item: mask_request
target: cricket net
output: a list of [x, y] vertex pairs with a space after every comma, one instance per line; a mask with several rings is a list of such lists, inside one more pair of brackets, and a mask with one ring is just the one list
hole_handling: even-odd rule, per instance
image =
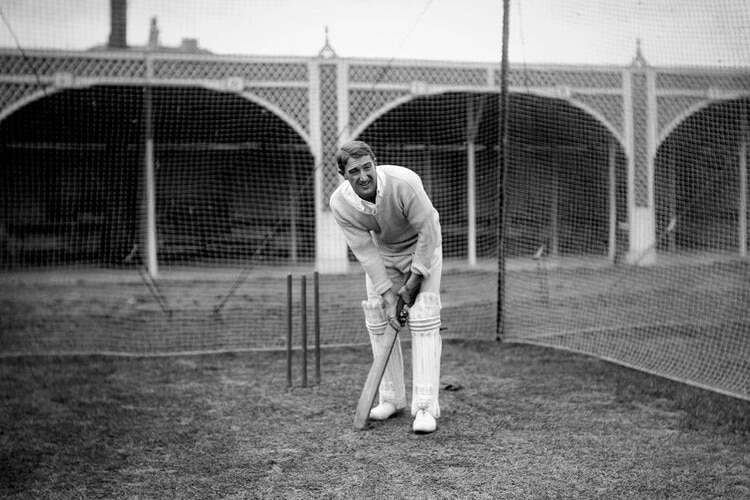
[[[748, 189], [747, 177], [750, 101], [749, 6], [740, 0], [681, 6], [679, 29], [662, 18], [677, 9], [617, 2], [511, 2], [511, 55], [507, 101], [502, 97], [499, 59], [503, 16], [501, 1], [476, 14], [491, 19], [499, 58], [477, 64], [469, 53], [455, 61], [387, 57], [363, 59], [337, 57], [327, 40], [319, 55], [231, 54], [214, 49], [209, 34], [177, 43], [159, 35], [185, 16], [231, 26], [221, 12], [244, 13], [242, 1], [229, 0], [225, 9], [175, 2], [161, 18], [140, 3], [116, 0], [78, 16], [103, 30], [99, 40], [84, 39], [83, 30], [65, 32], [56, 4], [16, 3], [2, 8], [0, 68], [0, 356], [67, 354], [160, 355], [284, 348], [288, 320], [286, 275], [294, 275], [292, 321], [297, 345], [302, 321], [300, 276], [307, 276], [307, 324], [314, 318], [312, 274], [321, 268], [318, 316], [324, 346], [368, 344], [359, 303], [364, 297], [364, 276], [333, 226], [326, 199], [340, 181], [332, 157], [341, 141], [356, 138], [370, 143], [379, 163], [403, 165], [417, 172], [440, 215], [445, 261], [443, 281], [443, 336], [447, 339], [493, 339], [573, 350], [741, 398], [750, 398], [750, 262], [747, 255]], [[556, 20], [548, 38], [576, 33], [566, 58], [549, 42], [538, 52], [539, 7]], [[428, 4], [415, 27], [439, 27]], [[594, 28], [622, 18], [630, 21], [610, 31]], [[724, 47], [709, 48], [718, 31], [728, 35]], [[502, 113], [508, 117], [507, 136], [500, 138]], [[606, 59], [625, 43], [627, 56]]]

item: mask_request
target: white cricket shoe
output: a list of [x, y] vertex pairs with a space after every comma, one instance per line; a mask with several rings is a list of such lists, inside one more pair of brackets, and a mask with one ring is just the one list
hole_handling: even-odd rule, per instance
[[413, 423], [413, 431], [416, 433], [429, 433], [434, 432], [437, 428], [437, 423], [435, 417], [426, 410], [419, 410], [417, 413]]
[[369, 417], [370, 419], [380, 421], [385, 420], [389, 418], [402, 410], [406, 406], [398, 407], [392, 403], [388, 402], [384, 402], [379, 404], [370, 410]]

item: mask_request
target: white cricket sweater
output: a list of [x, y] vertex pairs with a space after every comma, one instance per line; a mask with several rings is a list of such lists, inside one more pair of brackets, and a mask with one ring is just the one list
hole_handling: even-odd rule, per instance
[[354, 191], [348, 181], [344, 181], [330, 196], [330, 206], [335, 219], [342, 230], [350, 248], [372, 281], [377, 292], [381, 294], [391, 287], [392, 283], [387, 275], [384, 262], [381, 255], [394, 256], [413, 254], [411, 269], [428, 278], [434, 251], [442, 245], [441, 232], [438, 213], [426, 193], [420, 178], [415, 172], [403, 167], [392, 165], [377, 165], [377, 193], [375, 204], [362, 200]]

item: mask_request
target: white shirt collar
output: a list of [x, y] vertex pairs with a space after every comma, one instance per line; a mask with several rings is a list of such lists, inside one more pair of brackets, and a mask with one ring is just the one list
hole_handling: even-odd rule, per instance
[[345, 192], [345, 197], [350, 204], [362, 212], [371, 215], [375, 215], [378, 211], [378, 206], [382, 200], [387, 177], [379, 168], [376, 168], [377, 184], [376, 199], [374, 204], [359, 197], [347, 181], [347, 188]]

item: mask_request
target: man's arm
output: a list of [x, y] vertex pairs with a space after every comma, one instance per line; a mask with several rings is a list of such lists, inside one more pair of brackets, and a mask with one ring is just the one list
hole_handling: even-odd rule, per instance
[[336, 221], [343, 233], [349, 247], [373, 283], [376, 292], [382, 295], [391, 288], [393, 284], [388, 277], [384, 263], [380, 254], [374, 244], [369, 230], [357, 226], [347, 219], [347, 215], [341, 211], [331, 202], [332, 212]]
[[398, 298], [403, 302], [405, 306], [409, 307], [413, 306], [420, 288], [424, 277], [418, 271], [411, 271], [409, 274], [407, 279], [402, 287], [397, 291]]
[[409, 183], [409, 188], [402, 193], [403, 212], [409, 223], [418, 233], [411, 270], [427, 278], [430, 274], [430, 267], [435, 250], [442, 245], [442, 237], [438, 214], [422, 185], [421, 179], [415, 175], [414, 180]]

